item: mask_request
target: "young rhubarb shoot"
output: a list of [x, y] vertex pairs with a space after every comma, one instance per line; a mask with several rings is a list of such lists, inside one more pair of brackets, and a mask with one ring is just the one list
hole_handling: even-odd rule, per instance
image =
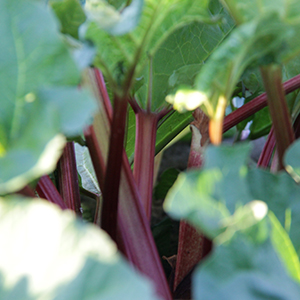
[[261, 72], [263, 80], [267, 95], [267, 99], [269, 107], [270, 113], [272, 119], [277, 145], [279, 169], [284, 169], [283, 158], [284, 154], [287, 148], [293, 143], [294, 139], [294, 134], [291, 121], [282, 85], [282, 71], [280, 66], [276, 64], [273, 64], [261, 67]]

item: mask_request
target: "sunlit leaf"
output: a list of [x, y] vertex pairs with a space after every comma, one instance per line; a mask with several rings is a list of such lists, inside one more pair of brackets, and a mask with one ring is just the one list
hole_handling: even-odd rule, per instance
[[116, 246], [110, 239], [106, 233], [92, 225], [88, 225], [77, 219], [71, 211], [62, 211], [50, 203], [35, 199], [30, 200], [19, 198], [0, 198], [0, 229], [2, 237], [0, 243], [0, 299], [7, 299], [87, 299], [129, 299], [157, 299], [150, 282], [130, 266], [119, 254]]

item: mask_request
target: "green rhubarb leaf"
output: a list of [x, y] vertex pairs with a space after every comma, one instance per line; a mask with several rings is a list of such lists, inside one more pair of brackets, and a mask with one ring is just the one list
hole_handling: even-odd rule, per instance
[[[252, 68], [256, 65], [266, 64], [277, 62], [285, 64], [299, 56], [300, 50], [300, 43], [297, 37], [299, 30], [299, 18], [291, 11], [295, 10], [299, 12], [299, 5], [292, 1], [279, 0], [274, 2], [269, 0], [253, 2], [252, 1], [230, 0], [221, 1], [229, 10], [234, 19], [240, 26], [233, 30], [228, 38], [208, 60], [201, 70], [195, 81], [195, 90], [179, 90], [173, 97], [169, 97], [167, 101], [173, 104], [176, 109], [182, 110], [189, 109], [191, 110], [201, 105], [203, 110], [212, 118], [218, 120], [222, 120], [225, 110], [226, 104], [230, 98], [237, 83], [243, 73], [249, 66]], [[295, 100], [295, 95], [292, 101], [292, 107]]]
[[180, 109], [193, 109], [199, 106], [212, 118], [220, 118], [222, 115], [220, 109], [225, 110], [226, 103], [231, 96], [238, 81], [243, 73], [250, 64], [253, 66], [262, 62], [266, 63], [275, 59], [282, 51], [283, 42], [286, 40], [289, 33], [288, 27], [283, 25], [277, 14], [267, 14], [263, 17], [244, 24], [234, 29], [228, 37], [210, 57], [202, 68], [195, 81], [195, 86], [196, 90], [185, 90], [184, 93], [180, 90], [174, 96], [169, 98], [169, 102]]
[[275, 214], [281, 225], [287, 231], [292, 242], [299, 256], [300, 253], [299, 229], [300, 223], [299, 213], [300, 211], [300, 205], [298, 200], [300, 196], [300, 187], [287, 174], [282, 172], [277, 174], [273, 174], [261, 169], [254, 169], [249, 171], [247, 175], [248, 187], [253, 199], [258, 199], [266, 202], [270, 210]]
[[10, 1], [6, 0], [0, 2], [0, 17], [2, 21], [0, 27], [2, 55], [0, 59], [0, 88], [2, 95], [0, 114], [0, 194], [16, 191], [32, 180], [54, 169], [65, 142], [65, 139], [62, 134], [73, 136], [79, 133], [84, 125], [88, 122], [95, 105], [92, 99], [86, 92], [77, 90], [80, 74], [67, 49], [61, 40], [57, 30], [57, 25], [56, 21], [43, 4], [31, 1]]
[[86, 19], [85, 14], [78, 0], [50, 0], [49, 3], [59, 20], [61, 24], [61, 32], [64, 34], [68, 34], [74, 38], [78, 40], [78, 31], [80, 26]]
[[[300, 294], [300, 287], [292, 279], [299, 281], [299, 260], [297, 254], [299, 247], [299, 206], [300, 188], [286, 173], [272, 174], [263, 170], [256, 169], [247, 171], [246, 158], [249, 153], [248, 145], [237, 145], [233, 147], [209, 147], [206, 153], [204, 166], [201, 170], [179, 175], [178, 179], [168, 193], [164, 206], [168, 214], [175, 219], [185, 219], [214, 241], [214, 247], [212, 253], [196, 270], [193, 280], [193, 299], [257, 299], [258, 294], [263, 299], [298, 299]], [[282, 284], [287, 285], [288, 289], [282, 288]], [[268, 205], [270, 210], [268, 214]]]
[[[210, 17], [207, 10], [208, 0], [203, 1], [187, 0], [166, 1], [148, 0], [144, 2], [144, 7], [139, 24], [134, 30], [121, 36], [112, 36], [105, 31], [100, 29], [98, 24], [89, 17], [86, 30], [85, 38], [92, 41], [95, 45], [97, 49], [97, 56], [95, 60], [95, 65], [100, 67], [111, 84], [116, 87], [122, 84], [125, 79], [127, 87], [133, 83], [134, 78], [139, 77], [142, 71], [149, 63], [149, 57], [152, 58], [163, 42], [174, 30], [194, 21], [199, 21], [208, 20]], [[138, 0], [132, 2], [132, 6]]]
[[209, 147], [206, 152], [204, 160], [205, 164], [201, 171], [194, 171], [180, 174], [174, 185], [170, 190], [164, 204], [164, 208], [168, 214], [177, 219], [184, 218], [193, 224], [209, 237], [213, 239], [226, 229], [221, 222], [235, 212], [236, 208], [251, 201], [252, 199], [247, 192], [245, 161], [249, 153], [249, 147], [244, 145], [236, 147], [230, 147], [226, 146], [218, 147]]
[[94, 226], [83, 222], [75, 217], [71, 211], [62, 211], [54, 205], [44, 201], [30, 200], [14, 197], [16, 198], [0, 198], [0, 225], [1, 237], [0, 246], [1, 250], [0, 265], [0, 299], [22, 299], [26, 300], [45, 299], [71, 299], [76, 300], [101, 299], [105, 300], [112, 299], [122, 299], [126, 300], [139, 299], [158, 299], [150, 282], [130, 266], [118, 252], [116, 246], [105, 232]]
[[154, 198], [157, 199], [165, 199], [166, 196], [168, 191], [174, 183], [178, 176], [178, 174], [181, 172], [177, 169], [173, 168], [169, 168], [160, 175], [156, 185], [154, 189]]
[[183, 130], [191, 123], [194, 119], [190, 111], [183, 114], [179, 114], [177, 111], [173, 111], [172, 113], [168, 115], [166, 119], [164, 119], [159, 127], [158, 126], [156, 141], [156, 154], [159, 152], [168, 144]]
[[290, 2], [285, 0], [274, 0], [276, 1], [268, 0], [262, 0], [254, 2], [248, 0], [244, 1], [240, 0], [221, 0], [228, 9], [238, 24], [245, 23], [251, 21], [256, 18], [266, 13], [273, 12], [280, 14], [281, 17], [283, 17], [287, 14], [285, 3]]
[[[210, 255], [195, 271], [192, 281], [192, 289], [193, 299], [197, 300], [204, 299], [220, 299], [224, 300], [255, 299], [267, 300], [274, 299], [298, 300], [300, 296], [300, 287], [288, 274], [276, 252], [270, 238], [261, 241], [258, 230], [257, 233], [253, 232], [251, 236], [240, 233], [236, 234], [228, 243], [219, 245], [214, 247]], [[253, 225], [254, 228], [259, 225]]]
[[222, 175], [216, 170], [209, 172], [201, 172], [199, 175], [196, 171], [185, 174], [183, 173], [179, 175], [174, 185], [170, 190], [164, 203], [164, 209], [172, 218], [180, 220], [182, 217], [198, 228], [207, 236], [212, 239], [217, 236], [225, 230], [220, 221], [231, 215], [225, 204], [216, 197], [214, 197], [214, 191], [218, 182], [222, 180]]
[[262, 0], [254, 2], [250, 0], [221, 0], [229, 10], [232, 15], [238, 24], [248, 22], [267, 13], [272, 12], [279, 14], [281, 18], [287, 19], [290, 23], [299, 23], [300, 19], [299, 14], [300, 9], [300, 5], [298, 1], [280, 0]]
[[169, 36], [163, 44], [158, 49], [153, 58], [145, 68], [142, 73], [145, 83], [138, 91], [135, 95], [141, 107], [146, 108], [149, 100], [150, 102], [152, 111], [155, 111], [166, 105], [165, 97], [176, 90], [181, 86], [192, 86], [196, 77], [204, 62], [219, 45], [232, 29], [234, 25], [234, 22], [218, 1], [210, 1], [209, 11], [212, 17], [217, 16], [223, 20], [215, 24], [209, 24], [194, 22], [179, 29]]
[[254, 140], [262, 136], [264, 136], [268, 134], [272, 125], [272, 121], [269, 113], [269, 109], [270, 108], [266, 107], [255, 114], [253, 118], [252, 123], [250, 127], [250, 133], [249, 138]]

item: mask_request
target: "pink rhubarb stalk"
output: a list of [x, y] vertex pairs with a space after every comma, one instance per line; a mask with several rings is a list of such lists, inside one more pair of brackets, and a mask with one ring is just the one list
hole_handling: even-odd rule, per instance
[[[225, 132], [231, 128], [252, 115], [268, 105], [267, 102], [267, 97], [266, 93], [263, 93], [263, 94], [257, 97], [236, 110], [225, 117], [223, 125], [223, 132]], [[300, 88], [300, 75], [298, 75], [283, 83], [283, 87], [285, 94], [288, 94], [294, 91], [299, 88]]]
[[[122, 150], [121, 154], [122, 162], [121, 176], [119, 198], [119, 203], [117, 211], [117, 230], [116, 241], [119, 248], [133, 264], [143, 273], [152, 280], [155, 285], [157, 293], [164, 299], [171, 300], [172, 298], [151, 231], [147, 217], [142, 206], [139, 192], [135, 183], [131, 169], [122, 143]], [[106, 164], [107, 151], [110, 132], [109, 127], [112, 117], [112, 110], [110, 102], [107, 95], [102, 74], [97, 70], [90, 70], [85, 74], [88, 79], [87, 84], [91, 85], [100, 106], [102, 108], [95, 117], [94, 126], [95, 137], [98, 141], [98, 146], [96, 152], [91, 148], [93, 143], [88, 144], [93, 163], [98, 161], [102, 161]], [[103, 190], [103, 180], [96, 173], [100, 185], [100, 189]]]
[[78, 179], [76, 163], [75, 151], [73, 142], [68, 142], [59, 161], [58, 166], [58, 177], [59, 187], [60, 193], [64, 201], [69, 209], [73, 210], [76, 214], [80, 216], [82, 215], [81, 210], [81, 204], [79, 187], [78, 183]]
[[282, 71], [280, 65], [272, 64], [267, 66], [261, 67], [261, 72], [265, 87], [267, 95], [267, 99], [270, 113], [273, 124], [276, 140], [279, 163], [279, 169], [284, 169], [283, 157], [286, 150], [294, 141], [294, 134], [292, 124], [287, 105], [281, 79], [282, 79]]
[[274, 132], [274, 127], [272, 127], [269, 134], [266, 142], [259, 158], [257, 165], [259, 167], [267, 168], [271, 160], [276, 143]]
[[153, 183], [154, 162], [155, 152], [155, 144], [156, 138], [157, 124], [160, 118], [160, 114], [156, 113], [147, 112], [140, 109], [136, 114], [136, 138], [135, 142], [136, 146], [135, 149], [133, 174], [140, 194], [141, 200], [145, 210], [147, 218], [150, 222], [151, 216], [152, 203]]
[[39, 196], [57, 205], [62, 209], [68, 209], [67, 205], [66, 205], [61, 196], [57, 190], [55, 186], [51, 180], [48, 175], [45, 175], [40, 178], [38, 183], [36, 187], [36, 190]]
[[116, 240], [117, 220], [117, 214], [119, 198], [119, 190], [122, 161], [122, 155], [125, 132], [127, 112], [127, 99], [114, 95], [114, 106], [109, 147], [109, 151], [105, 176], [103, 192], [103, 202], [101, 220], [101, 227], [110, 235], [113, 240]]

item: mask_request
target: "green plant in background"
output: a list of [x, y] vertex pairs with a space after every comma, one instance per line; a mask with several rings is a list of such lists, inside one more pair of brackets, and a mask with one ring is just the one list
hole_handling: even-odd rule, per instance
[[[299, 182], [298, 143], [292, 143], [299, 134], [299, 69], [300, 42], [297, 37], [300, 8], [298, 1], [262, 1], [253, 3], [242, 1], [166, 1], [147, 0], [119, 1], [90, 0], [12, 1], [4, 0], [0, 3], [1, 31], [0, 86], [2, 96], [0, 115], [0, 229], [3, 233], [0, 261], [1, 283], [0, 293], [4, 299], [10, 297], [26, 299], [88, 299], [92, 297], [104, 299], [178, 299], [178, 278], [185, 280], [187, 274], [204, 254], [206, 240], [182, 220], [174, 285], [167, 281], [155, 243], [150, 226], [155, 167], [154, 156], [193, 120], [191, 113], [180, 114], [170, 108], [171, 102], [178, 111], [193, 110], [200, 106], [209, 118], [210, 141], [220, 145], [223, 132], [237, 124], [238, 137], [251, 119], [250, 136], [260, 136], [273, 125], [258, 165], [268, 165], [276, 142], [277, 146], [272, 165], [272, 170], [287, 169], [276, 174], [249, 165], [249, 144], [205, 148], [207, 137], [207, 120], [196, 110], [192, 130], [192, 144], [189, 162], [189, 168], [204, 167], [180, 175], [166, 197], [165, 210], [175, 219], [184, 219], [213, 242], [213, 249], [208, 257], [199, 264], [193, 275], [192, 299], [298, 299], [300, 272], [299, 259], [298, 206]], [[88, 215], [108, 233], [128, 260], [149, 279], [142, 279], [116, 251], [116, 247], [101, 230], [77, 220], [70, 212], [62, 212], [37, 200], [27, 200], [11, 194], [16, 192], [32, 197], [37, 196], [74, 211], [80, 217], [88, 205], [80, 202], [86, 197], [93, 207]], [[164, 175], [165, 187], [163, 181], [156, 186], [155, 194], [163, 197], [176, 176]], [[167, 231], [163, 221], [154, 231], [156, 236]], [[265, 112], [251, 116], [268, 104], [271, 117]], [[246, 103], [236, 110], [234, 96]], [[235, 111], [225, 116], [225, 109], [229, 106]], [[85, 148], [74, 147], [73, 141], [79, 141]], [[188, 255], [189, 249], [196, 250], [193, 257]], [[102, 209], [99, 198], [101, 189], [103, 198]], [[96, 101], [85, 89], [90, 89]], [[282, 86], [281, 77], [288, 81]], [[286, 100], [284, 94], [293, 92]], [[83, 71], [88, 65], [95, 68]], [[267, 94], [261, 94], [264, 85]], [[80, 174], [78, 183], [77, 168]]]

